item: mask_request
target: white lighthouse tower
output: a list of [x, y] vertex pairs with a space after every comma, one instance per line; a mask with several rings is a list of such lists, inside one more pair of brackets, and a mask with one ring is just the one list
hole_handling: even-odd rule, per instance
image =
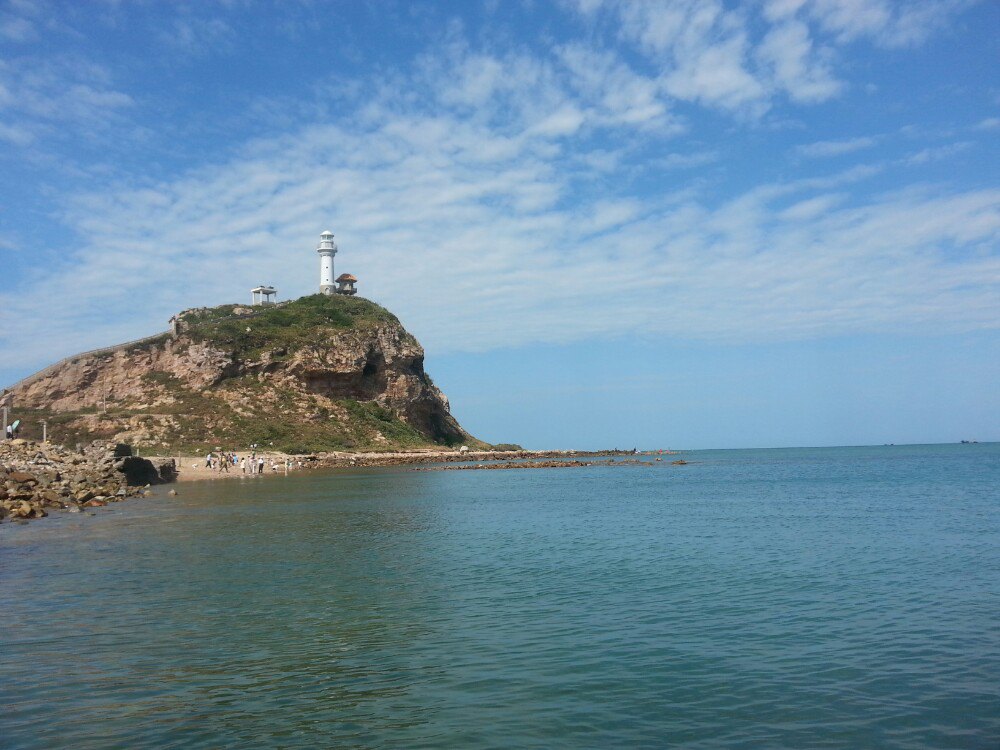
[[333, 295], [336, 291], [334, 279], [334, 257], [338, 249], [334, 241], [334, 234], [328, 230], [321, 234], [321, 240], [316, 250], [320, 255], [320, 293], [327, 295]]

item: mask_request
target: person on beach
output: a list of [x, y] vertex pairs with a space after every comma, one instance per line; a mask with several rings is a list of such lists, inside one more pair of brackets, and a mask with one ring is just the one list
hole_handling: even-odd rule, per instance
[[242, 460], [241, 458], [240, 466], [242, 474], [246, 475], [246, 465], [247, 461], [245, 456]]
[[206, 455], [205, 464], [205, 468], [211, 469], [212, 467], [212, 454], [210, 453]]
[[262, 474], [264, 469], [265, 461], [263, 457], [258, 458], [258, 469], [257, 473]]

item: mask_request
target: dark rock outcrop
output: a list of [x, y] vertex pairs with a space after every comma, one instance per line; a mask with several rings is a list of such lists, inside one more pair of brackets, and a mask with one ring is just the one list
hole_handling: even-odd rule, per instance
[[158, 484], [163, 481], [159, 470], [150, 460], [135, 456], [128, 456], [115, 463], [115, 468], [123, 474], [127, 485], [132, 487]]

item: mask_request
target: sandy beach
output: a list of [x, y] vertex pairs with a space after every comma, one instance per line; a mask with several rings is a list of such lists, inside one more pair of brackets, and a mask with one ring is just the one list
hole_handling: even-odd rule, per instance
[[[292, 456], [277, 452], [262, 454], [265, 461], [264, 475], [285, 475], [285, 460], [289, 459], [292, 463], [287, 473], [293, 473], [321, 468], [389, 466], [464, 461], [487, 461], [546, 458], [564, 458], [568, 456], [607, 455], [612, 451], [589, 453], [574, 451], [487, 451], [426, 450], [407, 452], [334, 452], [303, 456]], [[249, 468], [244, 475], [239, 466], [231, 466], [228, 472], [206, 467], [205, 456], [168, 456], [150, 457], [154, 461], [174, 459], [178, 468], [179, 482], [238, 478], [251, 475]], [[236, 451], [240, 459], [249, 455], [250, 451]], [[273, 459], [277, 469], [272, 470], [271, 463]]]
[[[216, 468], [210, 468], [206, 466], [205, 455], [200, 456], [175, 456], [153, 457], [152, 461], [173, 459], [176, 463], [178, 468], [177, 482], [222, 479], [251, 476], [250, 468], [243, 472], [238, 464], [229, 467], [229, 471], [220, 471]], [[288, 472], [301, 471], [305, 468], [305, 460], [300, 467], [301, 457], [292, 457], [277, 453], [262, 454], [265, 460], [264, 475], [278, 474], [285, 475], [285, 458], [291, 458], [292, 465]], [[250, 451], [236, 453], [241, 459], [245, 456], [250, 456]], [[271, 465], [272, 459], [276, 465], [276, 470], [272, 471]]]

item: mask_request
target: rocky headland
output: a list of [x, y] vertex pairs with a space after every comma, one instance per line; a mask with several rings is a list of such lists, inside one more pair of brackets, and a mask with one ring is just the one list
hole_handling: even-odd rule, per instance
[[253, 307], [234, 305], [188, 310], [172, 319], [172, 332], [124, 346], [83, 354], [51, 367], [12, 387], [14, 407], [25, 437], [41, 438], [41, 421], [47, 421], [50, 440], [68, 446], [101, 440], [139, 445], [145, 454], [198, 455], [213, 450], [245, 449], [256, 443], [260, 450], [297, 454], [333, 451], [404, 451], [452, 447], [489, 448], [466, 432], [451, 414], [448, 400], [423, 370], [424, 350], [393, 314], [371, 301], [356, 297], [313, 295], [277, 305]]

